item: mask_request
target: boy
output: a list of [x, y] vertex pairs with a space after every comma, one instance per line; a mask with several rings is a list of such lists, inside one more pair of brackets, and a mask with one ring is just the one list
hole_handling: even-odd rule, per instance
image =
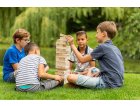
[[57, 75], [53, 75], [46, 73], [45, 67], [49, 67], [48, 66], [44, 58], [40, 56], [40, 51], [38, 46], [34, 43], [28, 43], [25, 47], [25, 53], [28, 55], [21, 59], [21, 61], [19, 63], [19, 68], [16, 75], [16, 90], [24, 92], [32, 92], [42, 90], [46, 90], [51, 89], [59, 85], [62, 85], [63, 83], [63, 79], [62, 77]]
[[[74, 53], [72, 52], [71, 56], [70, 57], [70, 61], [69, 59], [70, 63], [70, 70], [72, 70], [74, 62], [76, 65], [76, 67], [74, 71], [75, 73], [79, 73], [85, 75], [87, 74], [87, 68], [91, 67], [95, 67], [95, 61], [94, 60], [84, 63], [83, 64], [79, 62]], [[88, 41], [86, 32], [84, 31], [80, 31], [76, 32], [76, 39], [78, 46], [77, 50], [83, 55], [81, 56], [87, 55], [85, 54], [89, 54], [93, 51], [92, 50], [88, 45], [87, 47], [87, 41]]]
[[[111, 21], [104, 21], [97, 26], [97, 32], [96, 37], [97, 41], [99, 44], [92, 52], [90, 55], [82, 56], [81, 53], [79, 53], [73, 42], [73, 38], [70, 36], [68, 36], [66, 37], [73, 51], [80, 62], [84, 63], [93, 59], [94, 59], [98, 60], [100, 68], [100, 71], [94, 72], [96, 73], [90, 72], [92, 73], [88, 74], [90, 76], [78, 75], [74, 74], [70, 74], [67, 78], [69, 82], [77, 85], [82, 86], [89, 88], [113, 88], [120, 87], [123, 85], [123, 81], [124, 77], [123, 78], [124, 71], [123, 58], [119, 49], [115, 46], [113, 44], [111, 40], [112, 39], [115, 37], [117, 30], [115, 23]], [[92, 77], [92, 76], [96, 76], [97, 77]]]
[[3, 68], [3, 80], [7, 82], [15, 82], [15, 78], [14, 76], [15, 70], [19, 69], [18, 68], [18, 64], [21, 59], [25, 56], [24, 49], [23, 49], [26, 44], [30, 42], [29, 37], [30, 39], [30, 33], [24, 29], [18, 29], [18, 31], [17, 29], [13, 35], [13, 39], [14, 43], [10, 48], [9, 47], [4, 56], [3, 63], [4, 63]]

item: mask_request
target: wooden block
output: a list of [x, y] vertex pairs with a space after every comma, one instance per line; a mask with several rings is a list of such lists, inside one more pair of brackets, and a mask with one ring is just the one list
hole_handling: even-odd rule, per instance
[[66, 39], [64, 34], [60, 34], [60, 40], [59, 38], [56, 42], [56, 70], [57, 68], [56, 74], [60, 74], [58, 75], [62, 74], [60, 75], [64, 74], [64, 70], [68, 70], [70, 66], [70, 64], [68, 60], [70, 55], [71, 49], [69, 45], [67, 45]]

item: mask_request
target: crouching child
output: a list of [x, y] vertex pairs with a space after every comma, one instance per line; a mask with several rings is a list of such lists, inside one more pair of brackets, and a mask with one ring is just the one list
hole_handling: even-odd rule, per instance
[[28, 92], [32, 92], [42, 90], [47, 90], [57, 87], [55, 86], [63, 85], [63, 78], [61, 76], [57, 75], [53, 75], [49, 74], [46, 72], [49, 68], [45, 60], [41, 55], [40, 57], [40, 50], [38, 46], [34, 43], [28, 43], [25, 47], [25, 53], [27, 54], [19, 63], [19, 69], [17, 70], [16, 79], [16, 90], [19, 91]]

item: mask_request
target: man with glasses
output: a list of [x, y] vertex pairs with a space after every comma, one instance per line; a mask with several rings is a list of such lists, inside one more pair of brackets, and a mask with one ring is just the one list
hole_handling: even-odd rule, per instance
[[17, 69], [18, 69], [19, 62], [24, 56], [25, 58], [25, 55], [24, 48], [26, 44], [30, 42], [29, 37], [30, 39], [30, 33], [24, 29], [18, 29], [18, 31], [17, 29], [13, 35], [13, 39], [14, 43], [11, 47], [9, 47], [5, 53], [3, 61], [4, 65], [3, 66], [3, 80], [7, 82], [15, 82], [15, 74]]

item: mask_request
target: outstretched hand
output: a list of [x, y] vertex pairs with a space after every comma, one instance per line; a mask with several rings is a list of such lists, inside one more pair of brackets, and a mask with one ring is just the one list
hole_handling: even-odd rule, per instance
[[74, 39], [71, 35], [67, 35], [66, 38], [67, 42], [71, 45], [74, 44]]

